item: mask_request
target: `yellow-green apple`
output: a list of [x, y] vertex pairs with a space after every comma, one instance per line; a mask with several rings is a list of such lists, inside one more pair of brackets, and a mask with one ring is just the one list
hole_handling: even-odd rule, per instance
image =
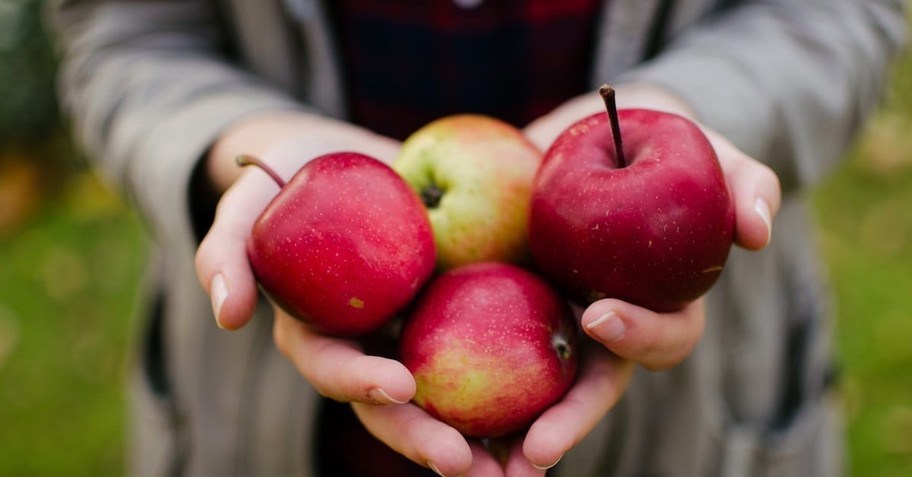
[[351, 152], [338, 152], [324, 155], [307, 162], [287, 184], [261, 161], [249, 156], [241, 156], [238, 163], [259, 165], [279, 184], [281, 190], [260, 215], [253, 226], [247, 252], [251, 267], [262, 289], [284, 310], [321, 332], [332, 335], [351, 337], [367, 334], [383, 326], [411, 301], [432, 273], [435, 265], [433, 238], [428, 217], [417, 195], [389, 166], [369, 156]]
[[568, 303], [543, 279], [518, 266], [497, 262], [477, 262], [452, 269], [432, 279], [419, 297], [408, 315], [399, 338], [399, 358], [413, 374], [417, 385], [414, 402], [430, 414], [470, 437], [496, 438], [522, 430], [546, 409], [562, 397], [575, 378], [578, 359], [576, 323]]
[[583, 118], [563, 132], [546, 152], [536, 176], [531, 202], [529, 236], [531, 253], [540, 272], [577, 301], [584, 304], [605, 297], [617, 298], [658, 311], [672, 311], [704, 294], [717, 280], [727, 259], [734, 237], [734, 206], [714, 149], [695, 122], [671, 113], [641, 109], [616, 109], [613, 89], [604, 85], [601, 91], [608, 111]]
[[459, 114], [438, 119], [417, 130], [407, 138], [392, 166], [419, 194], [427, 208], [435, 238], [438, 266], [441, 271], [477, 261], [502, 261], [514, 263], [528, 263], [527, 229], [528, 207], [532, 180], [541, 159], [541, 151], [515, 127], [492, 117], [472, 114]]

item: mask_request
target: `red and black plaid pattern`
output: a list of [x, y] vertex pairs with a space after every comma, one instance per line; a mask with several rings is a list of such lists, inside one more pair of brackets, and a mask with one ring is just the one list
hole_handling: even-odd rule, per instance
[[429, 121], [450, 114], [467, 112], [487, 114], [521, 126], [546, 113], [568, 98], [587, 90], [595, 24], [601, 0], [488, 0], [473, 8], [462, 8], [450, 0], [335, 0], [330, 2], [343, 58], [350, 114], [353, 121], [386, 135], [401, 139]]

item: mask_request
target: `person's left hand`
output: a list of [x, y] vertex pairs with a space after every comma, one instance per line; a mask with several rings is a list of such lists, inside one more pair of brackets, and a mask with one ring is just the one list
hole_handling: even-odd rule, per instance
[[[607, 298], [592, 303], [581, 313], [581, 325], [586, 334], [601, 346], [594, 344], [583, 364], [585, 371], [566, 398], [542, 415], [532, 426], [522, 442], [514, 448], [506, 465], [507, 476], [535, 475], [533, 470], [552, 466], [587, 434], [620, 398], [628, 385], [634, 363], [654, 371], [674, 367], [690, 355], [702, 335], [705, 324], [704, 298], [695, 300], [676, 312], [658, 313], [620, 300]], [[773, 218], [780, 207], [781, 193], [778, 178], [770, 168], [744, 153], [716, 131], [700, 125], [715, 150], [734, 201], [736, 219], [735, 244], [749, 250], [760, 250], [769, 243]], [[605, 111], [601, 96], [593, 92], [570, 101], [526, 127], [525, 134], [544, 151], [559, 134], [574, 122], [591, 114]], [[631, 84], [617, 88], [618, 107], [641, 107], [672, 112], [696, 121], [693, 112], [687, 104], [668, 92], [652, 86]]]

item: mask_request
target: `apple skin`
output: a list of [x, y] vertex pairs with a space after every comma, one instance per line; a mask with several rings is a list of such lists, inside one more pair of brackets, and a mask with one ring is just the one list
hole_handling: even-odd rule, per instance
[[261, 287], [282, 308], [318, 331], [330, 335], [349, 337], [364, 335], [380, 328], [408, 305], [433, 272], [435, 260], [432, 234], [427, 216], [417, 195], [389, 166], [367, 155], [349, 152], [340, 152], [321, 156], [306, 163], [267, 206], [254, 224], [247, 251], [250, 264]]
[[574, 316], [567, 302], [546, 281], [524, 269], [507, 263], [481, 262], [458, 267], [433, 279], [421, 294], [406, 321], [399, 338], [400, 361], [414, 374], [417, 386], [414, 402], [433, 416], [469, 437], [492, 438], [504, 436], [524, 429], [547, 408], [562, 397], [575, 379], [578, 362], [578, 333]]
[[697, 125], [685, 118], [670, 113], [641, 109], [626, 109], [617, 111], [626, 166], [619, 167], [609, 115], [602, 112], [582, 119], [563, 132], [546, 152], [536, 177], [531, 201], [529, 238], [531, 252], [539, 271], [576, 302], [584, 305], [605, 297], [616, 298], [660, 312], [675, 311], [704, 294], [717, 280], [727, 259], [734, 238], [734, 206], [714, 149]]
[[509, 124], [488, 116], [472, 114], [459, 114], [438, 119], [422, 127], [407, 138], [392, 166], [419, 194], [427, 207], [435, 238], [439, 271], [443, 271], [472, 262], [499, 261], [521, 264], [530, 264], [527, 242], [528, 207], [532, 180], [541, 161], [542, 152], [523, 135], [521, 131]]

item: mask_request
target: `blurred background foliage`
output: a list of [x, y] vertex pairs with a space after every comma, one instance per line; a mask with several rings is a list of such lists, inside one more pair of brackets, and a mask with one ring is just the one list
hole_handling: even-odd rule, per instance
[[55, 64], [53, 50], [40, 21], [45, 0], [0, 0], [0, 476], [111, 476], [123, 474], [126, 401], [124, 387], [133, 322], [132, 317], [145, 257], [145, 238], [138, 220], [127, 207], [89, 172], [85, 162], [68, 139], [68, 132], [61, 121], [54, 91]]
[[907, 45], [895, 67], [883, 104], [839, 169], [815, 191], [813, 197], [818, 219], [819, 239], [833, 287], [838, 318], [835, 333], [835, 343], [842, 372], [840, 384], [848, 421], [850, 457], [854, 476], [912, 476], [912, 320], [912, 49]]
[[54, 81], [53, 72], [53, 55], [47, 36], [43, 34], [39, 18], [43, 2], [39, 0], [2, 0], [0, 4], [0, 71], [0, 97], [3, 101], [0, 111], [0, 145], [12, 141], [41, 141], [55, 128], [57, 118], [55, 97], [47, 92], [52, 90]]
[[[117, 475], [123, 473], [126, 401], [124, 387], [134, 332], [132, 319], [146, 254], [146, 238], [138, 218], [90, 172], [69, 139], [53, 91], [55, 65], [52, 50], [39, 20], [43, 0], [0, 0], [0, 476], [84, 476]], [[912, 254], [912, 55], [908, 47], [896, 67], [883, 106], [838, 169], [811, 195], [818, 219], [819, 240], [832, 283], [837, 314], [835, 341], [841, 371], [840, 387], [846, 410], [850, 461], [853, 476], [912, 476]]]

